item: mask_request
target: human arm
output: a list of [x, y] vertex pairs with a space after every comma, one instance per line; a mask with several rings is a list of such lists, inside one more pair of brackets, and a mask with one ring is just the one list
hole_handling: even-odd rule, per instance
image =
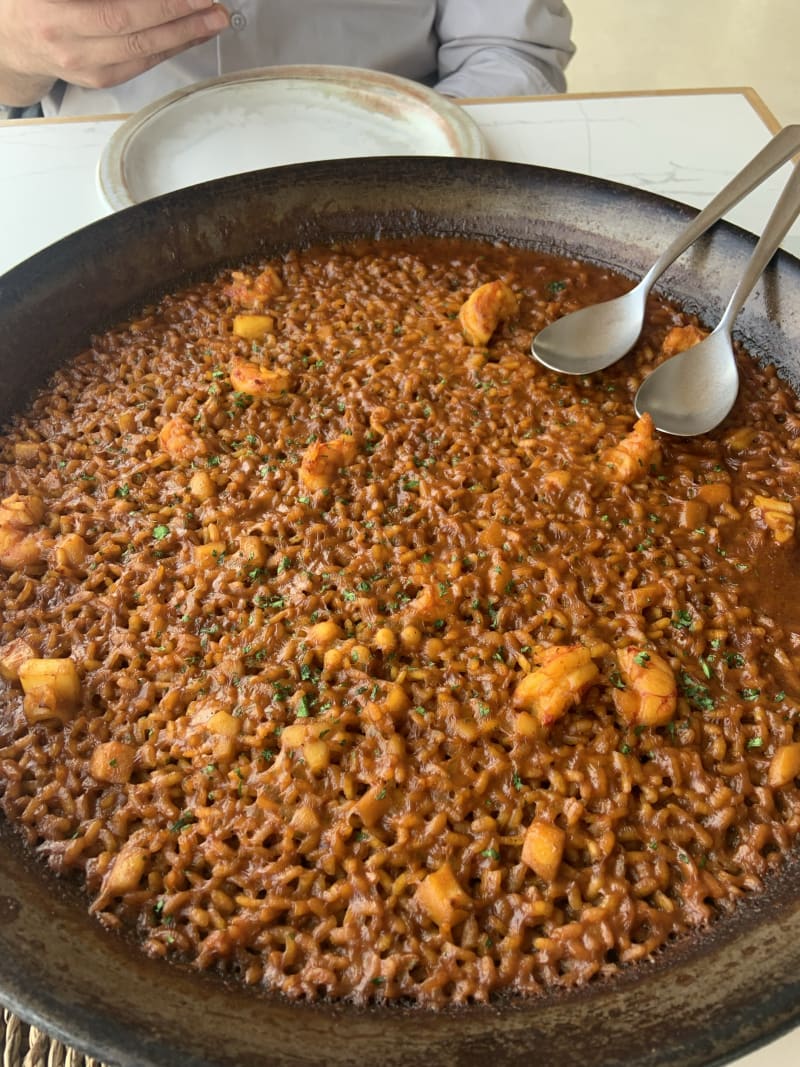
[[439, 81], [435, 87], [444, 94], [457, 97], [533, 95], [564, 91], [566, 86], [563, 70], [574, 51], [570, 38], [572, 19], [562, 0], [501, 0], [497, 4], [484, 0], [437, 0], [436, 28], [440, 44], [438, 53]]
[[215, 35], [228, 24], [226, 9], [210, 0], [0, 0], [0, 103], [21, 108], [39, 101], [58, 79], [89, 88], [101, 88], [123, 83], [167, 58]]

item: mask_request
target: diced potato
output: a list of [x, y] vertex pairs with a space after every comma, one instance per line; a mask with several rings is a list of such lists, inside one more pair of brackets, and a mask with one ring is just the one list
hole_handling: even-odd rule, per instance
[[75, 532], [62, 537], [56, 546], [55, 553], [55, 559], [56, 567], [61, 571], [71, 572], [80, 571], [89, 553], [89, 547], [83, 537]]
[[272, 315], [252, 314], [240, 314], [235, 316], [233, 324], [233, 334], [243, 339], [258, 341], [274, 330], [274, 319]]
[[696, 497], [704, 502], [711, 508], [717, 508], [724, 504], [730, 503], [731, 499], [731, 487], [729, 483], [720, 481], [721, 482], [713, 482], [702, 485], [697, 488]]
[[194, 560], [197, 565], [201, 567], [209, 567], [218, 566], [226, 551], [226, 544], [224, 541], [216, 540], [200, 545], [194, 546], [193, 553]]
[[768, 784], [774, 788], [779, 788], [792, 782], [796, 777], [800, 776], [800, 741], [780, 746], [771, 759], [768, 772]]
[[772, 531], [774, 541], [780, 545], [785, 544], [793, 539], [795, 532], [795, 517], [793, 505], [788, 501], [757, 495], [754, 498], [754, 505], [759, 512], [765, 525]]
[[506, 283], [496, 279], [477, 288], [462, 306], [459, 312], [459, 321], [466, 339], [471, 345], [486, 346], [500, 323], [514, 315], [518, 309], [517, 297]]
[[67, 712], [75, 711], [80, 697], [80, 682], [75, 665], [70, 658], [28, 658], [19, 667], [19, 678], [25, 694], [35, 696], [42, 690], [51, 690], [55, 698], [57, 710]]
[[318, 738], [311, 738], [303, 743], [303, 757], [308, 768], [312, 774], [317, 775], [321, 774], [328, 768], [330, 761], [330, 747], [327, 742]]
[[471, 899], [459, 884], [449, 863], [445, 862], [434, 872], [426, 876], [416, 890], [415, 899], [425, 912], [439, 927], [450, 928], [465, 918], [472, 903]]
[[348, 466], [354, 459], [357, 451], [356, 444], [352, 437], [347, 435], [325, 442], [317, 441], [308, 446], [302, 458], [299, 473], [300, 480], [305, 487], [313, 491], [329, 487], [336, 478], [340, 469]]
[[565, 832], [557, 826], [536, 818], [529, 826], [524, 838], [521, 857], [524, 863], [534, 871], [539, 877], [548, 882], [552, 882], [562, 861], [566, 838]]
[[26, 661], [36, 658], [35, 650], [23, 639], [19, 638], [0, 647], [0, 676], [9, 681], [19, 681], [19, 669]]
[[307, 722], [295, 722], [283, 729], [280, 736], [280, 740], [281, 748], [285, 750], [292, 750], [301, 747], [312, 734], [312, 724]]
[[692, 498], [682, 502], [678, 515], [678, 525], [684, 529], [693, 530], [701, 526], [706, 521], [708, 514], [708, 506], [701, 498]]
[[255, 397], [275, 398], [290, 391], [291, 385], [291, 375], [285, 368], [267, 368], [253, 361], [234, 355], [230, 364], [230, 377], [233, 388], [239, 392]]
[[26, 441], [15, 443], [13, 447], [14, 459], [17, 464], [26, 467], [32, 467], [36, 465], [39, 459], [39, 451], [41, 446], [37, 442]]
[[266, 547], [263, 541], [258, 536], [252, 535], [244, 535], [239, 540], [239, 552], [248, 568], [261, 568], [266, 564], [268, 556]]
[[129, 781], [132, 773], [137, 750], [133, 745], [115, 741], [109, 741], [98, 745], [93, 751], [90, 760], [89, 769], [90, 773], [97, 781], [108, 782], [114, 784], [123, 784]]
[[194, 498], [200, 502], [204, 502], [212, 498], [216, 493], [216, 486], [210, 474], [206, 471], [196, 471], [192, 476], [189, 482], [189, 491]]
[[354, 806], [353, 811], [360, 819], [362, 823], [366, 828], [370, 829], [376, 825], [391, 806], [392, 800], [388, 789], [385, 785], [381, 784], [371, 787], [359, 800]]
[[212, 715], [208, 720], [206, 724], [207, 730], [211, 733], [231, 738], [238, 736], [241, 728], [241, 721], [226, 710], [219, 710]]

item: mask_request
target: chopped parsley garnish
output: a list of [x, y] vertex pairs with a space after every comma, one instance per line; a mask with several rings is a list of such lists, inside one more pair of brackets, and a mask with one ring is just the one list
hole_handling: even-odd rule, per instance
[[673, 626], [678, 629], [687, 629], [691, 628], [693, 621], [692, 613], [686, 609], [681, 609], [672, 617], [671, 622]]
[[152, 535], [155, 540], [159, 541], [164, 539], [169, 536], [170, 528], [166, 525], [161, 524], [156, 526], [153, 530]]
[[178, 833], [196, 821], [195, 815], [190, 811], [185, 811], [172, 826], [171, 829], [173, 833]]
[[709, 711], [714, 709], [715, 705], [714, 700], [706, 686], [692, 678], [687, 672], [683, 671], [680, 676], [681, 691], [692, 706], [696, 709], [702, 711]]

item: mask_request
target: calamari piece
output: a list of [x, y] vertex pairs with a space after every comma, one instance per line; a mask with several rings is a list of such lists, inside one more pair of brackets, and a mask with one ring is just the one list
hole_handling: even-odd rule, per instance
[[289, 391], [291, 383], [290, 373], [282, 368], [270, 369], [257, 363], [235, 355], [230, 362], [230, 377], [232, 386], [239, 392], [255, 397], [274, 398]]
[[766, 526], [772, 531], [774, 541], [780, 545], [786, 544], [794, 538], [796, 521], [793, 506], [791, 502], [765, 496], [758, 495], [754, 496], [754, 504]]
[[284, 288], [281, 278], [273, 267], [268, 266], [259, 274], [253, 277], [243, 272], [237, 271], [232, 272], [232, 281], [226, 288], [227, 295], [237, 304], [247, 307], [260, 307], [282, 293]]
[[659, 456], [659, 443], [656, 437], [653, 421], [649, 413], [645, 413], [635, 423], [632, 431], [617, 444], [603, 451], [600, 457], [600, 470], [606, 480], [623, 484], [630, 484], [646, 474], [651, 466], [657, 463]]
[[0, 647], [0, 676], [7, 681], [18, 681], [21, 666], [28, 660], [36, 658], [36, 652], [24, 639], [18, 638]]
[[800, 742], [792, 742], [778, 747], [771, 760], [768, 771], [768, 784], [773, 788], [780, 788], [791, 783], [795, 778], [800, 777]]
[[473, 292], [462, 306], [459, 313], [459, 321], [467, 341], [474, 346], [486, 346], [499, 324], [516, 313], [518, 309], [518, 301], [516, 296], [507, 284], [498, 279], [481, 286]]
[[149, 849], [139, 841], [139, 834], [126, 842], [112, 861], [103, 878], [99, 895], [90, 908], [92, 913], [102, 910], [110, 904], [112, 900], [138, 888], [151, 863], [151, 855]]
[[351, 436], [344, 436], [325, 442], [313, 442], [306, 450], [302, 459], [299, 473], [300, 479], [304, 486], [313, 491], [329, 487], [335, 479], [340, 469], [349, 465], [355, 457], [357, 449], [356, 444]]
[[592, 658], [590, 650], [582, 645], [555, 646], [545, 649], [536, 657], [539, 665], [519, 682], [513, 694], [513, 704], [535, 714], [543, 725], [548, 726], [564, 715], [569, 707], [578, 702], [599, 676], [599, 670]]
[[91, 775], [97, 781], [115, 784], [123, 784], [129, 781], [132, 773], [137, 752], [136, 747], [130, 744], [118, 741], [109, 741], [100, 744], [94, 749], [90, 758], [89, 769]]
[[169, 454], [173, 459], [188, 460], [207, 454], [207, 446], [202, 438], [187, 420], [180, 416], [175, 416], [167, 421], [159, 432], [159, 441], [161, 448]]
[[676, 355], [698, 344], [708, 336], [708, 331], [691, 324], [676, 326], [671, 328], [666, 335], [661, 348], [662, 354], [668, 357]]
[[625, 689], [614, 689], [613, 698], [619, 714], [630, 725], [656, 726], [668, 723], [674, 716], [677, 705], [677, 683], [671, 667], [662, 657], [651, 651], [634, 646], [630, 646], [616, 652], [620, 674], [625, 685]]
[[0, 502], [0, 565], [10, 571], [38, 571], [44, 568], [45, 540], [43, 535], [42, 526], [45, 511], [43, 502], [40, 497], [33, 495], [24, 495], [15, 493]]

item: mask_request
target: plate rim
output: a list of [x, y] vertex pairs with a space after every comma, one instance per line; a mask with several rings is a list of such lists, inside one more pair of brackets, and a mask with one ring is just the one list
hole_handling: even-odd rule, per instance
[[[419, 110], [435, 117], [454, 149], [442, 158], [489, 158], [488, 145], [478, 124], [455, 100], [422, 83], [397, 74], [367, 68], [330, 64], [284, 64], [244, 69], [201, 80], [170, 91], [130, 115], [113, 133], [104, 146], [97, 164], [96, 177], [98, 193], [108, 208], [117, 211], [151, 199], [137, 197], [128, 184], [125, 169], [126, 154], [137, 135], [165, 111], [189, 98], [206, 92], [253, 83], [287, 81], [325, 84], [340, 88], [349, 86], [361, 92], [384, 93], [413, 105]], [[156, 196], [174, 190], [161, 190]]]

